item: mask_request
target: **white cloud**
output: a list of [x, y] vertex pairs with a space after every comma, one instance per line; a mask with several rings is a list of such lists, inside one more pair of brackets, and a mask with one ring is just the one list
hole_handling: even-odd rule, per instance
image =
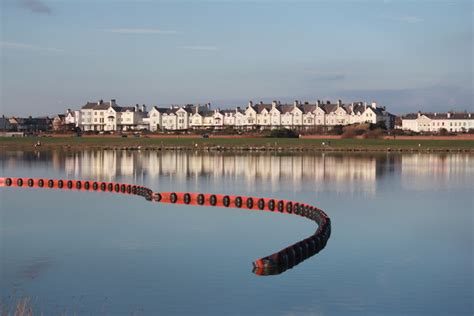
[[178, 33], [177, 31], [173, 30], [151, 29], [153, 28], [113, 28], [111, 29], [104, 29], [103, 31], [111, 33], [126, 34], [174, 34]]
[[214, 51], [219, 50], [219, 48], [215, 46], [198, 45], [194, 45], [192, 46], [181, 46], [180, 48], [186, 49], [189, 50], [209, 51]]
[[61, 52], [65, 52], [65, 50], [56, 48], [48, 47], [43, 47], [35, 45], [23, 43], [13, 42], [4, 41], [0, 41], [0, 45], [2, 48], [13, 49], [20, 49], [36, 51], [45, 51], [61, 53]]

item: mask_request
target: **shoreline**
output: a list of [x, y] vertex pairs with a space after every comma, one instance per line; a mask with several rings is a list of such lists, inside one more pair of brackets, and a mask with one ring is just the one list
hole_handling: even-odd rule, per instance
[[[0, 149], [5, 150], [21, 150], [26, 151], [37, 150], [41, 151], [57, 149], [68, 150], [81, 150], [85, 149], [104, 150], [149, 150], [208, 151], [241, 152], [370, 152], [453, 152], [474, 153], [474, 137], [464, 138], [454, 138], [456, 137], [438, 139], [428, 138], [401, 138], [366, 139], [350, 138], [345, 139], [332, 136], [327, 137], [277, 138], [239, 137], [224, 137], [216, 136], [208, 138], [196, 137], [158, 137], [154, 135], [153, 137], [130, 137], [124, 138], [107, 136], [59, 137], [24, 137], [20, 138], [10, 137], [0, 137]], [[34, 147], [37, 142], [41, 142], [41, 146]]]

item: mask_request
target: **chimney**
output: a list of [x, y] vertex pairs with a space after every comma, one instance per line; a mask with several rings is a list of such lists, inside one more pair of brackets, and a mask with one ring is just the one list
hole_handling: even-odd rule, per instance
[[372, 108], [376, 109], [377, 107], [377, 103], [374, 101], [373, 100], [371, 104]]
[[435, 111], [434, 114], [435, 118], [437, 115], [437, 113]]
[[317, 103], [317, 105], [320, 106], [321, 104], [321, 102], [318, 98]]
[[342, 105], [342, 101], [339, 99], [337, 102], [338, 107]]
[[327, 104], [328, 104], [329, 106], [330, 102], [328, 99], [326, 103]]
[[110, 102], [110, 106], [116, 106], [116, 100], [115, 99], [111, 99]]
[[199, 113], [199, 104], [197, 104], [195, 108], [195, 114]]
[[[418, 110], [417, 117], [420, 117], [421, 116], [421, 112], [419, 111]], [[449, 117], [449, 116], [448, 115], [448, 117]]]
[[449, 112], [447, 112], [447, 118], [450, 118], [451, 117], [451, 113]]
[[146, 112], [146, 106], [144, 103], [141, 107], [141, 112]]
[[277, 104], [277, 101], [273, 100], [275, 101], [272, 101], [272, 109], [276, 108]]
[[206, 105], [208, 110], [210, 110], [211, 106], [211, 103], [207, 103], [207, 105]]
[[260, 101], [260, 105], [263, 105], [263, 101]]
[[471, 118], [471, 113], [468, 113], [468, 117]]
[[296, 101], [295, 99], [294, 104], [295, 107], [299, 105], [299, 101], [297, 99]]
[[253, 106], [253, 102], [250, 100], [248, 103], [248, 107], [252, 107]]
[[102, 99], [98, 101], [97, 104], [100, 105], [104, 102], [103, 101]]
[[135, 112], [138, 112], [139, 110], [139, 106], [137, 103], [135, 106]]

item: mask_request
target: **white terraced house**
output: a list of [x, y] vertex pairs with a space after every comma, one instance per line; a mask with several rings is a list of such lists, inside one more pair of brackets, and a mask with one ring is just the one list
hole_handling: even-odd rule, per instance
[[115, 100], [113, 99], [109, 102], [105, 103], [102, 99], [96, 103], [89, 102], [81, 108], [78, 116], [78, 127], [85, 131], [121, 131], [132, 130], [149, 129], [148, 125], [143, 120], [146, 115], [146, 105], [139, 106], [138, 104], [133, 107], [121, 107], [117, 105]]
[[79, 127], [80, 123], [80, 113], [82, 113], [78, 110], [72, 111], [69, 109], [68, 109], [65, 116], [65, 123], [66, 125], [70, 125], [75, 127]]
[[248, 128], [279, 128], [283, 127], [288, 128], [298, 128], [309, 129], [318, 126], [328, 126], [345, 125], [363, 123], [375, 123], [384, 122], [388, 128], [392, 128], [394, 117], [383, 108], [378, 107], [375, 101], [369, 106], [360, 102], [344, 105], [340, 100], [335, 104], [328, 103], [322, 104], [320, 100], [316, 104], [304, 103], [296, 101], [292, 104], [282, 104], [274, 100], [271, 104], [265, 104], [261, 102], [255, 105], [250, 101], [245, 111], [246, 124], [243, 125]]
[[394, 116], [387, 112], [384, 107], [380, 107], [374, 102], [369, 106], [365, 103], [360, 102], [348, 104], [343, 104], [340, 100], [336, 103], [318, 101], [312, 104], [305, 102], [296, 101], [292, 104], [281, 104], [278, 100], [267, 104], [260, 102], [255, 104], [250, 100], [245, 109], [238, 107], [234, 110], [211, 110], [210, 102], [204, 106], [188, 104], [183, 106], [173, 105], [167, 108], [153, 106], [148, 113], [145, 106], [119, 107], [113, 99], [106, 103], [101, 100], [96, 103], [88, 103], [82, 107], [80, 111], [68, 111], [66, 121], [74, 122], [84, 131], [115, 131], [147, 129], [153, 132], [158, 131], [200, 129], [221, 129], [231, 127], [237, 129], [270, 129], [279, 128], [302, 129], [310, 129], [320, 126], [328, 126], [345, 125], [361, 123], [377, 123], [384, 122], [388, 128], [392, 128]]
[[402, 117], [402, 129], [418, 132], [439, 132], [442, 128], [449, 132], [465, 132], [474, 129], [474, 113], [457, 113], [453, 112], [441, 113], [423, 113], [420, 112], [408, 114]]

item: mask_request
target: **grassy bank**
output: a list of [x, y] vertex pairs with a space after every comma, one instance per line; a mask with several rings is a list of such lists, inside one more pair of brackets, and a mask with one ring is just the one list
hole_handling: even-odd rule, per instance
[[38, 150], [57, 148], [72, 149], [94, 148], [111, 149], [154, 149], [159, 150], [184, 149], [211, 150], [269, 150], [290, 151], [294, 150], [335, 151], [385, 151], [389, 150], [414, 151], [444, 151], [448, 150], [459, 151], [469, 151], [474, 152], [474, 140], [436, 140], [396, 139], [325, 139], [265, 138], [221, 138], [217, 137], [207, 138], [189, 138], [169, 137], [163, 138], [131, 137], [127, 138], [115, 137], [26, 137], [20, 138], [0, 137], [0, 148], [7, 149], [33, 149], [38, 140], [41, 144]]

